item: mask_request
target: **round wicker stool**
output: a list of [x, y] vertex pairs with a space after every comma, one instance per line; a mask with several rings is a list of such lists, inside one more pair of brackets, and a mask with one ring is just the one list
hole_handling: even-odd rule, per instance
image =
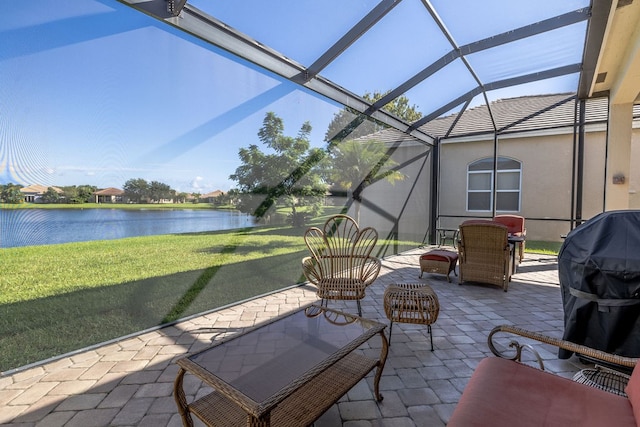
[[439, 302], [437, 296], [431, 287], [422, 283], [401, 283], [389, 285], [384, 292], [384, 308], [386, 316], [390, 320], [389, 337], [390, 343], [393, 322], [420, 324], [427, 325], [431, 343], [431, 350], [434, 351], [431, 325], [436, 322], [439, 312]]

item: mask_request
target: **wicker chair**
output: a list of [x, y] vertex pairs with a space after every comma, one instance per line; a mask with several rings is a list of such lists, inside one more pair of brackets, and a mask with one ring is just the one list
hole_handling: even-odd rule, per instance
[[[508, 215], [496, 215], [493, 220], [507, 226], [509, 234], [514, 236], [526, 238], [525, 218], [521, 216], [513, 215]], [[518, 262], [521, 262], [524, 257], [525, 240], [518, 242], [519, 253]]]
[[346, 215], [336, 215], [329, 218], [322, 228], [312, 227], [305, 232], [304, 239], [311, 255], [302, 259], [302, 265], [304, 274], [309, 281], [317, 287], [317, 294], [322, 300], [322, 304], [326, 306], [329, 299], [338, 300], [357, 300], [358, 314], [362, 315], [360, 301], [365, 295], [365, 290], [378, 276], [381, 266], [381, 260], [371, 255], [378, 238], [378, 233], [374, 228], [368, 227], [360, 230], [355, 220]]
[[506, 293], [511, 277], [512, 268], [511, 263], [512, 257], [511, 246], [508, 242], [508, 232], [507, 227], [497, 222], [485, 220], [469, 220], [460, 225], [459, 264], [459, 282], [470, 281], [492, 284], [502, 287]]

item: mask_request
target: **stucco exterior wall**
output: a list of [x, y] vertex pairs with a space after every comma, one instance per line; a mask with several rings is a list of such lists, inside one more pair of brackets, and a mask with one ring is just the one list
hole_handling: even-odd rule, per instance
[[629, 176], [629, 209], [640, 209], [640, 167], [637, 166], [640, 164], [640, 129], [635, 129], [632, 135], [631, 154], [631, 168]]
[[[511, 213], [526, 217], [527, 239], [559, 242], [571, 229], [572, 197], [577, 198], [571, 191], [575, 184], [573, 165], [577, 147], [572, 128], [566, 128], [500, 136], [497, 143], [498, 155], [521, 161], [521, 194], [520, 209]], [[403, 166], [402, 171], [408, 178], [393, 185], [383, 181], [372, 184], [362, 193], [365, 200], [361, 209], [361, 224], [375, 226], [384, 237], [393, 231], [395, 217], [401, 218], [397, 231], [400, 239], [424, 241], [428, 234], [431, 190], [431, 153], [429, 147], [419, 144], [404, 144], [392, 155], [395, 162]], [[444, 141], [440, 147], [437, 227], [456, 228], [467, 218], [491, 218], [492, 212], [475, 212], [467, 210], [467, 172], [469, 164], [480, 159], [493, 157], [494, 145], [493, 137], [475, 137]], [[607, 151], [607, 133], [605, 124], [588, 125], [585, 132], [582, 204], [582, 220], [586, 221], [605, 210], [605, 178]], [[640, 209], [640, 168], [634, 167], [640, 157], [640, 127], [635, 127], [632, 134], [631, 167], [629, 179], [629, 204], [631, 209]], [[423, 170], [423, 158], [428, 151], [429, 159]], [[353, 207], [349, 213], [354, 215]]]
[[[521, 203], [519, 211], [497, 213], [511, 213], [527, 217], [527, 238], [534, 240], [561, 241], [561, 236], [570, 231], [574, 141], [573, 134], [568, 132], [550, 131], [499, 137], [497, 147], [499, 156], [518, 160], [521, 164]], [[469, 217], [490, 217], [492, 212], [476, 212], [467, 210], [466, 202], [468, 165], [477, 160], [493, 156], [494, 143], [493, 138], [473, 141], [453, 141], [443, 143], [441, 147], [439, 203], [440, 227], [453, 228]], [[585, 134], [585, 161], [583, 207], [583, 218], [587, 219], [602, 211], [604, 188], [605, 131], [592, 131]]]

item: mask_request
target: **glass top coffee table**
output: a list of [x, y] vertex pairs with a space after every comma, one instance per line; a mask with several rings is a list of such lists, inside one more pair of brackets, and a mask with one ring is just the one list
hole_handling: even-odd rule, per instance
[[[380, 401], [379, 383], [388, 352], [388, 342], [383, 331], [384, 324], [316, 305], [311, 305], [244, 333], [223, 341], [209, 348], [177, 360], [180, 369], [174, 384], [174, 395], [185, 426], [193, 426], [192, 413], [208, 425], [239, 426], [302, 426], [311, 424], [350, 389], [375, 368], [374, 390], [375, 398]], [[212, 392], [188, 404], [183, 388], [184, 373], [194, 374], [212, 388]], [[356, 350], [375, 335], [379, 335], [382, 341], [379, 357], [370, 357]]]

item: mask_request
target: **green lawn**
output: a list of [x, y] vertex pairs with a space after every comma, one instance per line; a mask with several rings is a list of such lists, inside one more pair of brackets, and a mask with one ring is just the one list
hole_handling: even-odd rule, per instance
[[0, 281], [0, 372], [167, 322], [196, 313], [208, 310], [302, 282], [300, 260], [306, 251], [300, 229], [259, 227], [254, 229], [219, 232], [139, 237], [126, 239], [0, 249], [3, 270]]
[[[308, 252], [302, 238], [305, 229], [286, 226], [261, 226], [239, 230], [139, 237], [122, 239], [0, 249], [2, 268], [0, 282], [0, 373], [12, 369], [122, 336], [303, 282], [301, 260]], [[405, 242], [402, 247], [380, 240], [379, 245], [383, 252], [418, 246], [417, 242]], [[323, 222], [326, 217], [318, 217], [314, 223]]]
[[[0, 282], [0, 372], [4, 371], [169, 322], [303, 282], [300, 261], [308, 253], [302, 237], [304, 228], [262, 226], [240, 230], [142, 237], [41, 246], [34, 246], [0, 249], [2, 268]], [[378, 244], [382, 255], [404, 251], [418, 246], [419, 242], [388, 242], [381, 239]], [[527, 241], [527, 251], [552, 251], [555, 245]], [[314, 222], [321, 223], [325, 218], [319, 217]]]
[[558, 255], [562, 242], [531, 241], [527, 240], [525, 247], [525, 252], [531, 253], [535, 253], [551, 255]]

